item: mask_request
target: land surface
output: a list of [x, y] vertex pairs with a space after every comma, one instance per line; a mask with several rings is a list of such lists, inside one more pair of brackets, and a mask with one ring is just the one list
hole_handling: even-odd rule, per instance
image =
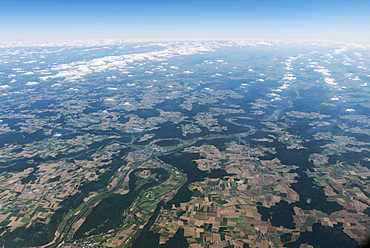
[[370, 225], [370, 87], [370, 48], [351, 44], [316, 42], [228, 41], [191, 41], [113, 41], [42, 43], [2, 43], [0, 49], [0, 246], [7, 247], [259, 247], [356, 247], [369, 235]]

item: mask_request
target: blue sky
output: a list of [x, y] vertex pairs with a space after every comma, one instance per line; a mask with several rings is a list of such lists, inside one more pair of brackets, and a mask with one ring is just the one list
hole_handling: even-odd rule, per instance
[[257, 1], [243, 0], [188, 0], [184, 1], [168, 0], [108, 0], [102, 1], [88, 0], [0, 0], [0, 41], [70, 39], [104, 39], [163, 38], [232, 38], [263, 39], [324, 39], [364, 43], [370, 43], [370, 0], [313, 0], [309, 1], [297, 0], [261, 0]]

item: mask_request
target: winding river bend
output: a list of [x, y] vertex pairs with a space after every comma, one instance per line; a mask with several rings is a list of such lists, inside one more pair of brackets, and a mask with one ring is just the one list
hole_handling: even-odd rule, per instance
[[[117, 228], [122, 222], [125, 217], [124, 212], [143, 191], [160, 184], [168, 179], [168, 172], [162, 168], [158, 168], [154, 169], [136, 169], [131, 172], [129, 176], [129, 191], [126, 195], [114, 194], [102, 200], [92, 211], [87, 217], [85, 221], [77, 231], [73, 237], [77, 239], [96, 234], [107, 232], [111, 229]], [[142, 184], [138, 183], [139, 178], [137, 173], [146, 170], [148, 170], [154, 176]]]

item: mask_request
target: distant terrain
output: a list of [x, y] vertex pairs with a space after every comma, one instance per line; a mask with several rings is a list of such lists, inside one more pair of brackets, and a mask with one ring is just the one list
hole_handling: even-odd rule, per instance
[[0, 43], [0, 247], [23, 247], [215, 247], [234, 248], [257, 247], [307, 247], [346, 248], [357, 247], [370, 233], [370, 46], [320, 41], [205, 40], [92, 40], [88, 41], [71, 41]]

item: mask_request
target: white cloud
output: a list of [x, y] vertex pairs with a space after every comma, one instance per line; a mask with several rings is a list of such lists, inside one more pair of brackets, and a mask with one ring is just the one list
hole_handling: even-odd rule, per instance
[[29, 64], [38, 62], [35, 60], [30, 60], [32, 61], [27, 61], [23, 63], [25, 64]]
[[[172, 42], [160, 44], [166, 49], [156, 51], [152, 51], [144, 53], [131, 54], [127, 54], [116, 56], [107, 56], [86, 61], [78, 61], [67, 64], [55, 65], [50, 71], [57, 71], [56, 74], [49, 76], [43, 76], [41, 79], [45, 80], [55, 78], [59, 78], [63, 77], [67, 80], [75, 80], [83, 77], [88, 74], [109, 70], [114, 70], [126, 68], [128, 64], [150, 61], [164, 61], [177, 56], [197, 54], [209, 51], [213, 51], [217, 48], [228, 45], [223, 43], [199, 41], [195, 41], [191, 43], [180, 43]], [[178, 69], [173, 67], [170, 69]]]
[[40, 83], [37, 82], [27, 82], [26, 85], [36, 85]]
[[278, 101], [283, 99], [279, 97], [278, 97], [276, 97], [270, 100], [271, 101]]
[[36, 73], [33, 72], [27, 72], [22, 75], [32, 75]]
[[343, 47], [339, 49], [335, 49], [333, 52], [333, 54], [340, 54], [340, 53], [348, 50], [348, 48], [347, 47]]
[[328, 77], [324, 78], [325, 83], [329, 84], [330, 85], [336, 85], [339, 83], [336, 83], [334, 78], [326, 78]]
[[285, 76], [285, 78], [284, 76], [282, 80], [294, 80], [297, 78], [295, 77], [289, 76]]
[[322, 75], [326, 76], [330, 76], [331, 75], [330, 70], [326, 69], [314, 69], [314, 71], [315, 71], [322, 74]]

